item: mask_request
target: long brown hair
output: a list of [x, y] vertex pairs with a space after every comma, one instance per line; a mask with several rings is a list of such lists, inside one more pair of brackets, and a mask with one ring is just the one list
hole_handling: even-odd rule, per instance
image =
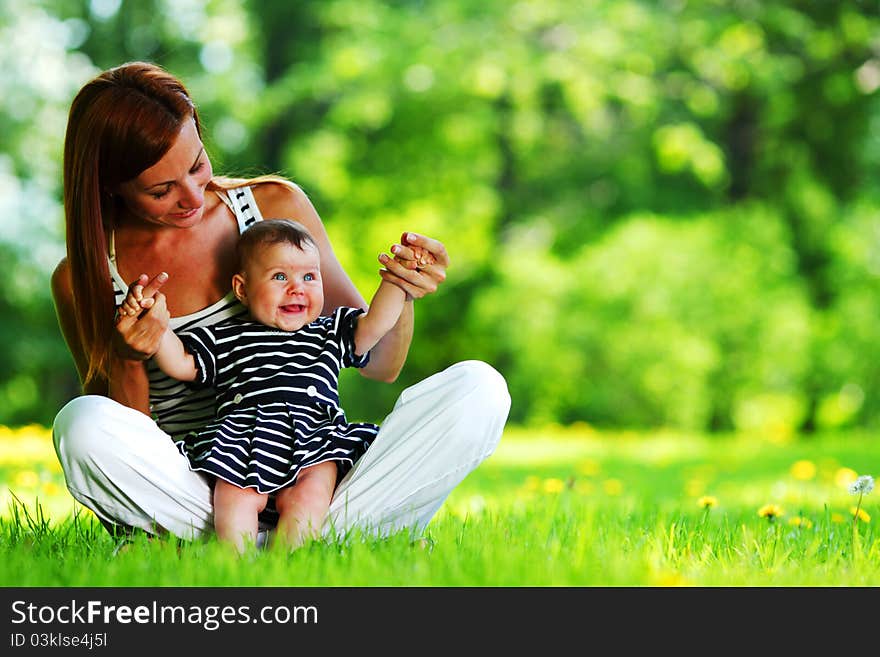
[[113, 328], [114, 300], [107, 258], [108, 249], [107, 236], [114, 227], [122, 203], [112, 192], [119, 184], [133, 179], [160, 160], [173, 144], [184, 122], [192, 118], [200, 135], [201, 129], [196, 108], [183, 84], [159, 66], [143, 62], [132, 62], [107, 70], [89, 82], [79, 91], [70, 108], [64, 149], [63, 188], [66, 228], [67, 256], [71, 273], [76, 325], [88, 363], [88, 370], [83, 385], [99, 377], [107, 378], [109, 370], [110, 339]]

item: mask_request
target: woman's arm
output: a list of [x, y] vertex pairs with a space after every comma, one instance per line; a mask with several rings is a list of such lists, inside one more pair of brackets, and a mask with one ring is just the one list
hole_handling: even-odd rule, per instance
[[[121, 332], [119, 328], [113, 333], [114, 347], [111, 351], [109, 380], [101, 378], [93, 380], [81, 389], [83, 393], [107, 396], [125, 405], [149, 415], [149, 384], [144, 363], [145, 356], [134, 347], [147, 344], [145, 337], [156, 330], [146, 330], [153, 321], [152, 317], [145, 325], [137, 326], [140, 322], [134, 320], [125, 328], [126, 333]], [[80, 381], [84, 381], [88, 367], [88, 358], [82, 345], [76, 325], [74, 311], [74, 299], [69, 264], [65, 257], [57, 266], [51, 278], [51, 289], [60, 329], [76, 366]], [[155, 278], [148, 293], [157, 288]]]
[[[86, 375], [88, 368], [88, 361], [83, 349], [75, 321], [73, 295], [70, 268], [67, 259], [63, 258], [54, 271], [51, 278], [51, 291], [60, 330], [75, 364], [81, 385]], [[107, 380], [94, 381], [86, 388], [81, 389], [84, 394], [107, 394]]]
[[[143, 362], [118, 358], [113, 353], [110, 364], [110, 380], [98, 377], [82, 387], [83, 394], [95, 394], [109, 397], [149, 415], [148, 382]], [[69, 263], [65, 257], [57, 266], [51, 278], [51, 288], [57, 317], [61, 331], [75, 364], [81, 384], [84, 380], [88, 369], [88, 358], [83, 348], [76, 325], [74, 311], [74, 301]]]

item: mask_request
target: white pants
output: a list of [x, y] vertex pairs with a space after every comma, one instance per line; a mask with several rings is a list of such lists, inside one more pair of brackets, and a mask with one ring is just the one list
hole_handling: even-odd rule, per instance
[[[368, 450], [340, 482], [332, 500], [323, 532], [340, 534], [355, 528], [382, 536], [406, 527], [421, 532], [454, 487], [496, 449], [511, 405], [505, 379], [489, 365], [479, 361], [463, 361], [404, 390]], [[167, 433], [161, 430], [150, 417], [105, 397], [90, 395], [72, 399], [56, 416], [53, 429], [54, 445], [72, 496], [106, 523], [140, 528], [148, 532], [166, 531], [185, 539], [196, 539], [213, 531], [212, 491], [208, 479], [192, 470]]]

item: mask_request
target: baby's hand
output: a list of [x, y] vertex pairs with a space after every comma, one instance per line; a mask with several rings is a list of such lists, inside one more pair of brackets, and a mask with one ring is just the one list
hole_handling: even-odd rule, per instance
[[395, 260], [400, 263], [409, 270], [421, 270], [436, 263], [436, 259], [431, 252], [422, 247], [411, 245], [401, 248], [396, 246], [391, 248], [395, 256]]
[[155, 302], [155, 297], [143, 298], [143, 291], [144, 287], [139, 281], [132, 284], [125, 299], [117, 309], [116, 316], [117, 323], [123, 316], [138, 316], [144, 310], [151, 308]]

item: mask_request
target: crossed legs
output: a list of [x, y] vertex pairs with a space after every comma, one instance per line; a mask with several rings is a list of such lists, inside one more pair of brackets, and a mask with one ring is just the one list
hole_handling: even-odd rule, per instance
[[[503, 377], [485, 362], [463, 361], [404, 390], [393, 410], [384, 420], [376, 440], [337, 486], [322, 532], [342, 534], [357, 527], [383, 536], [406, 527], [422, 532], [452, 489], [494, 450], [501, 436], [510, 407], [510, 397]], [[168, 532], [189, 541], [211, 534], [214, 526], [212, 495], [208, 477], [193, 471], [170, 437], [150, 417], [103, 396], [88, 395], [74, 398], [59, 411], [53, 427], [54, 444], [72, 497], [93, 511], [105, 523], [139, 528], [150, 533]]]

